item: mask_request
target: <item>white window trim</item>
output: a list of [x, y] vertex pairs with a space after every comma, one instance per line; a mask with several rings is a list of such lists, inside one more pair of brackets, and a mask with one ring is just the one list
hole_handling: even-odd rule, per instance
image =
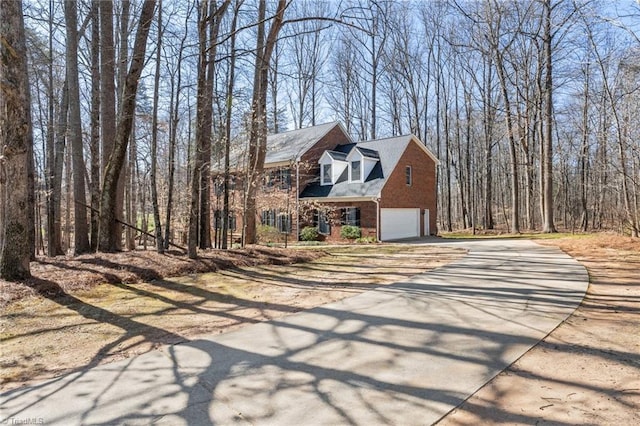
[[[320, 172], [321, 176], [321, 185], [330, 185], [334, 182], [332, 182], [333, 164], [331, 163], [321, 163], [321, 168]], [[325, 181], [325, 167], [329, 167], [329, 181]]]
[[[412, 186], [413, 182], [413, 178], [412, 167], [411, 165], [407, 165], [405, 168], [405, 182], [407, 186]], [[408, 174], [409, 182], [407, 182], [407, 171], [409, 172]]]
[[[363, 162], [361, 158], [349, 161], [349, 178], [350, 182], [361, 182], [363, 181], [362, 177], [363, 169]], [[353, 174], [352, 165], [355, 161], [359, 163], [359, 175], [355, 180]]]

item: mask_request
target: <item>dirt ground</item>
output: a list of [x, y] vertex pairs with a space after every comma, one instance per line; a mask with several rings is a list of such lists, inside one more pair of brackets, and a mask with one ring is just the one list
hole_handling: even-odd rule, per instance
[[588, 269], [590, 280], [587, 296], [574, 314], [540, 343], [466, 401], [463, 405], [440, 421], [439, 425], [517, 424], [590, 425], [640, 425], [640, 241], [629, 238], [600, 235], [577, 238], [537, 241], [542, 244], [555, 245], [578, 260]]
[[[177, 253], [162, 256], [150, 251], [89, 255], [73, 258], [44, 259], [31, 264], [34, 278], [23, 284], [0, 282], [3, 303], [0, 327], [0, 392], [74, 370], [133, 356], [166, 344], [176, 343], [210, 333], [222, 333], [244, 325], [270, 319], [337, 300], [435, 268], [465, 255], [463, 250], [435, 247], [390, 245], [386, 244], [287, 250], [271, 248], [253, 248], [246, 250], [204, 252], [198, 261], [192, 261]], [[194, 274], [208, 270], [217, 272]]]

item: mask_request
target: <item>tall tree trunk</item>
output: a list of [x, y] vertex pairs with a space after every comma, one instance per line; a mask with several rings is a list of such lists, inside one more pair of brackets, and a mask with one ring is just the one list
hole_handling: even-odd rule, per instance
[[[117, 101], [116, 120], [116, 127], [121, 118], [123, 109], [124, 97], [123, 89], [126, 85], [127, 71], [127, 67], [129, 56], [129, 40], [131, 9], [131, 2], [128, 0], [121, 0], [121, 4], [119, 20], [118, 40], [115, 44], [118, 48], [118, 55], [116, 71], [116, 97]], [[130, 215], [131, 211], [126, 211], [125, 204], [127, 181], [129, 162], [126, 156], [118, 180], [116, 198], [116, 222], [112, 230], [117, 246], [117, 250], [121, 249], [123, 226], [117, 221], [122, 221], [125, 213]], [[129, 251], [135, 249], [134, 232], [131, 228], [125, 227], [125, 236], [126, 246]], [[134, 187], [128, 190], [133, 193], [128, 194], [131, 199], [135, 200], [136, 196]], [[129, 217], [125, 220], [130, 223], [136, 220]], [[134, 122], [135, 120], [135, 107], [134, 109]], [[135, 134], [134, 128], [131, 135]]]
[[[126, 222], [132, 224], [137, 224], [137, 196], [138, 192], [143, 193], [142, 187], [137, 177], [138, 168], [137, 163], [136, 122], [137, 121], [133, 120], [129, 142], [128, 160], [124, 171], [121, 176], [120, 180], [125, 182], [127, 189], [125, 193], [125, 206]], [[130, 227], [126, 227], [125, 234], [125, 241], [127, 250], [136, 250], [136, 241], [135, 243], [136, 234], [135, 230]]]
[[[113, 17], [113, 0], [94, 0], [99, 4], [100, 18], [100, 90], [101, 94], [100, 105], [100, 111], [102, 143], [101, 160], [102, 176], [104, 177], [109, 159], [113, 151], [116, 137], [116, 97], [115, 74], [115, 51]], [[122, 227], [114, 219], [109, 230], [113, 234], [108, 240], [113, 242], [113, 250], [121, 250], [121, 239]], [[115, 218], [120, 217], [121, 213], [116, 207]], [[104, 236], [98, 235], [98, 240], [106, 238]], [[101, 230], [102, 234], [108, 230]]]
[[589, 64], [587, 61], [584, 77], [584, 101], [582, 113], [582, 142], [581, 146], [579, 167], [580, 173], [580, 197], [581, 219], [581, 230], [585, 233], [588, 229], [589, 218], [588, 209], [587, 187], [588, 183], [588, 162], [589, 148], [588, 144], [589, 140], [589, 108], [590, 86], [590, 79]]
[[117, 242], [111, 230], [116, 220], [116, 200], [118, 179], [122, 170], [133, 123], [135, 108], [135, 102], [138, 84], [144, 64], [146, 49], [146, 43], [156, 4], [155, 0], [145, 0], [143, 4], [140, 17], [134, 45], [133, 53], [123, 92], [122, 110], [118, 122], [114, 148], [106, 165], [101, 196], [99, 232], [99, 250], [107, 252], [117, 250]]
[[30, 276], [30, 267], [31, 249], [28, 233], [31, 226], [28, 222], [34, 207], [30, 202], [28, 177], [30, 162], [29, 156], [32, 151], [33, 139], [30, 106], [31, 102], [30, 98], [25, 33], [22, 9], [22, 1], [3, 2], [0, 11], [0, 96], [0, 147], [2, 158], [0, 165], [0, 277], [9, 280], [23, 279]]
[[234, 13], [231, 26], [230, 53], [230, 58], [228, 79], [225, 127], [224, 167], [223, 198], [222, 228], [221, 249], [228, 249], [228, 237], [230, 209], [230, 184], [230, 156], [231, 134], [231, 124], [233, 100], [233, 92], [235, 84], [236, 40], [236, 31], [239, 12], [242, 1], [236, 1]]
[[158, 253], [164, 254], [164, 245], [160, 217], [156, 177], [157, 167], [158, 111], [161, 55], [161, 48], [163, 32], [162, 25], [162, 0], [159, 0], [158, 7], [158, 24], [157, 43], [156, 47], [157, 51], [154, 84], [152, 126], [150, 179], [152, 204], [154, 221], [154, 233], [156, 237], [156, 249]]
[[90, 252], [87, 217], [85, 182], [85, 168], [83, 152], [83, 146], [81, 122], [80, 99], [78, 65], [77, 3], [71, 0], [65, 0], [65, 17], [67, 34], [66, 47], [66, 70], [69, 92], [69, 137], [72, 154], [73, 173], [74, 217], [74, 254], [80, 254]]
[[[53, 50], [53, 0], [50, 0], [50, 11], [49, 28], [50, 32], [49, 41], [49, 50], [50, 54], [48, 66], [49, 87], [48, 88], [49, 105], [48, 118], [48, 127], [46, 145], [46, 162], [47, 168], [46, 172], [47, 206], [47, 255], [51, 257], [63, 254], [61, 242], [61, 222], [60, 211], [62, 174], [62, 158], [56, 155], [60, 144], [64, 150], [64, 134], [60, 139], [56, 138], [56, 124], [54, 103]], [[66, 91], [66, 78], [62, 91], [61, 104], [66, 103], [68, 99]], [[60, 107], [60, 114], [64, 114], [65, 123], [68, 108], [62, 104]]]
[[69, 105], [68, 84], [65, 78], [62, 90], [57, 122], [55, 132], [54, 159], [52, 199], [55, 213], [55, 221], [54, 226], [59, 235], [60, 245], [60, 254], [64, 254], [69, 245], [67, 244], [65, 249], [63, 249], [62, 240], [62, 192], [63, 170], [66, 159], [65, 154], [65, 150], [67, 134], [67, 126]]
[[193, 258], [197, 257], [197, 245], [202, 249], [211, 248], [210, 217], [210, 187], [209, 183], [210, 173], [212, 124], [213, 111], [212, 106], [214, 70], [216, 43], [221, 18], [229, 4], [231, 0], [226, 0], [217, 8], [214, 0], [204, 0], [201, 7], [198, 28], [200, 47], [198, 71], [196, 134], [193, 171], [192, 172], [190, 191], [190, 204], [188, 238], [188, 257]]
[[196, 122], [195, 148], [193, 154], [193, 164], [190, 185], [190, 201], [188, 231], [188, 257], [193, 259], [197, 257], [197, 246], [199, 245], [200, 213], [199, 205], [200, 199], [201, 172], [204, 158], [202, 152], [209, 141], [211, 126], [211, 111], [207, 104], [211, 105], [211, 99], [208, 95], [206, 74], [207, 66], [207, 28], [212, 17], [210, 15], [213, 2], [210, 7], [209, 0], [203, 0], [199, 14], [198, 28], [199, 50], [199, 57], [197, 77]]
[[251, 125], [249, 141], [248, 181], [245, 206], [246, 210], [245, 214], [246, 218], [244, 243], [251, 244], [256, 243], [256, 208], [255, 195], [258, 183], [263, 171], [266, 152], [267, 125], [266, 120], [266, 108], [269, 65], [279, 32], [283, 24], [284, 13], [287, 6], [287, 0], [279, 0], [276, 13], [265, 41], [264, 33], [265, 0], [260, 0], [259, 7], [259, 19], [255, 67]]
[[[175, 160], [177, 144], [177, 128], [179, 123], [180, 111], [180, 97], [182, 86], [182, 57], [188, 33], [186, 31], [181, 41], [178, 52], [176, 77], [171, 77], [171, 98], [169, 115], [170, 119], [169, 152], [168, 164], [169, 168], [168, 175], [168, 182], [166, 212], [165, 227], [165, 239], [164, 237], [165, 250], [169, 248], [169, 243], [171, 240], [171, 223], [173, 204], [175, 165]], [[185, 19], [185, 26], [186, 28], [189, 17], [189, 13]]]
[[541, 160], [542, 165], [543, 185], [542, 191], [543, 197], [543, 232], [548, 233], [557, 233], [554, 222], [553, 187], [553, 145], [552, 141], [553, 109], [552, 48], [551, 17], [552, 9], [551, 0], [543, 0], [544, 12], [544, 35], [543, 39], [545, 62], [545, 123], [543, 143], [543, 157]]
[[90, 226], [90, 244], [92, 252], [97, 249], [98, 239], [98, 230], [100, 191], [100, 106], [100, 86], [101, 82], [100, 73], [100, 29], [99, 24], [100, 18], [98, 5], [95, 0], [91, 5], [92, 32], [91, 43], [91, 130], [90, 153], [90, 197], [91, 201]]
[[509, 151], [511, 162], [511, 233], [516, 234], [520, 233], [519, 221], [520, 195], [519, 189], [518, 164], [515, 135], [514, 134], [513, 121], [509, 94], [507, 86], [507, 79], [504, 68], [504, 62], [500, 52], [496, 51], [496, 65], [500, 83], [504, 105], [506, 126], [509, 144]]
[[492, 88], [493, 84], [491, 76], [491, 66], [492, 60], [490, 56], [486, 54], [486, 63], [483, 64], [483, 70], [484, 74], [483, 83], [484, 103], [483, 101], [484, 117], [484, 124], [483, 128], [484, 138], [484, 167], [483, 196], [484, 202], [483, 225], [484, 229], [489, 230], [494, 229], [493, 208], [493, 138], [494, 109], [492, 95]]

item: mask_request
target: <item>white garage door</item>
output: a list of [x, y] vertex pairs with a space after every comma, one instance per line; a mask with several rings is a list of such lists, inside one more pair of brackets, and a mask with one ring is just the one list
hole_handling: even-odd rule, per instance
[[420, 210], [409, 208], [382, 208], [380, 213], [381, 231], [381, 241], [389, 240], [416, 237], [420, 236]]

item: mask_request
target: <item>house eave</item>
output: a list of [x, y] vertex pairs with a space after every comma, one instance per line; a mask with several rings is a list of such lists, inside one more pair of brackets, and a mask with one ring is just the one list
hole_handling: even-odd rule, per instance
[[364, 197], [308, 197], [300, 198], [300, 201], [323, 202], [356, 202], [369, 201], [374, 202], [380, 197], [366, 196]]
[[265, 163], [264, 168], [267, 169], [283, 167], [288, 167], [299, 162], [299, 158], [291, 158], [290, 160], [286, 160], [275, 162]]

